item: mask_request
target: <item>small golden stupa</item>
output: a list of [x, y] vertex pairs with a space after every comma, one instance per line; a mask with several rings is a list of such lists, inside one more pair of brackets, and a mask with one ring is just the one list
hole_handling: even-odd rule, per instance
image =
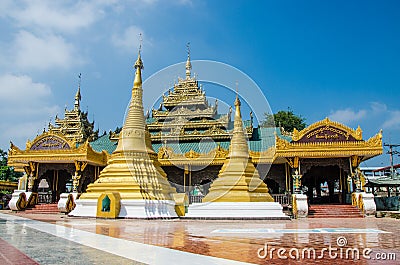
[[175, 205], [173, 196], [177, 193], [171, 186], [166, 178], [166, 174], [162, 169], [157, 159], [157, 156], [151, 145], [149, 133], [145, 126], [142, 98], [143, 94], [141, 72], [143, 65], [139, 51], [138, 58], [135, 63], [136, 71], [132, 91], [132, 95], [124, 125], [120, 134], [118, 144], [116, 150], [112, 153], [107, 165], [101, 172], [98, 179], [94, 183], [89, 185], [86, 191], [76, 202], [76, 207], [70, 215], [77, 216], [92, 216], [96, 214], [93, 206], [95, 201], [106, 193], [118, 192], [120, 199], [120, 210], [119, 217], [146, 218], [171, 217], [177, 217], [174, 209]]
[[241, 103], [237, 94], [235, 102], [235, 111], [233, 135], [232, 137], [228, 156], [220, 171], [217, 179], [212, 184], [208, 194], [203, 198], [203, 202], [272, 202], [274, 201], [272, 197], [268, 192], [269, 191], [267, 186], [260, 178], [258, 171], [253, 164], [249, 155], [248, 145], [243, 126], [240, 107]]

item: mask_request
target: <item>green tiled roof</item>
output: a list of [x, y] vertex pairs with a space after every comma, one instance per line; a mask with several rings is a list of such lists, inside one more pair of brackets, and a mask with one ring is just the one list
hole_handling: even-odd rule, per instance
[[[257, 152], [264, 151], [271, 147], [275, 145], [275, 132], [277, 136], [290, 142], [291, 138], [287, 136], [282, 135], [279, 128], [259, 128], [253, 128], [253, 134], [252, 138], [248, 141], [249, 149]], [[230, 145], [230, 141], [204, 141], [188, 142], [184, 142], [174, 143], [168, 143], [168, 147], [171, 147], [175, 153], [186, 153], [192, 150], [199, 153], [207, 153], [214, 149], [219, 145], [224, 149], [228, 150]], [[95, 141], [90, 143], [92, 147], [95, 151], [101, 152], [102, 150], [106, 150], [110, 154], [116, 149], [117, 143], [110, 140], [108, 133], [107, 135], [102, 136]], [[152, 143], [153, 147], [156, 152], [158, 152], [163, 143]]]
[[110, 154], [116, 149], [117, 145], [117, 141], [111, 141], [108, 134], [106, 134], [100, 137], [96, 140], [90, 143], [92, 149], [98, 152], [102, 152], [104, 150], [108, 152]]
[[146, 119], [146, 123], [149, 124], [150, 124], [156, 121], [156, 119], [151, 117], [149, 117]]
[[[213, 150], [219, 145], [224, 149], [228, 149], [229, 147], [229, 142], [207, 141], [202, 141], [198, 142], [188, 142], [172, 143], [168, 143], [167, 146], [173, 149], [174, 153], [179, 153], [183, 154], [188, 152], [192, 150], [198, 153], [207, 153]], [[155, 143], [152, 145], [155, 151], [158, 152], [158, 151], [163, 144], [161, 143]]]
[[218, 119], [226, 116], [229, 114], [216, 114], [214, 117], [214, 119]]

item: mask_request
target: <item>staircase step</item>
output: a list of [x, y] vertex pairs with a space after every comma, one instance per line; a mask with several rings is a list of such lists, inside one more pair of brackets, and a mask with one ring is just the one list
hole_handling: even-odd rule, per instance
[[362, 218], [364, 217], [362, 213], [355, 206], [349, 205], [329, 204], [331, 205], [311, 205], [309, 209], [309, 217], [312, 218]]
[[59, 213], [58, 206], [57, 204], [39, 204], [37, 205], [33, 206], [35, 207], [25, 209], [25, 213], [36, 214], [42, 214], [55, 213]]

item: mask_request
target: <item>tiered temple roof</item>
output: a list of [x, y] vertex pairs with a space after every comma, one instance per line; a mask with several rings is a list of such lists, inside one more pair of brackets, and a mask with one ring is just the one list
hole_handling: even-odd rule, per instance
[[[196, 156], [200, 154], [209, 154], [213, 152], [221, 152], [221, 164], [229, 149], [230, 142], [233, 132], [233, 120], [231, 120], [232, 109], [226, 114], [218, 114], [218, 101], [213, 105], [209, 104], [204, 90], [195, 77], [191, 73], [192, 68], [190, 58], [189, 52], [186, 63], [186, 78], [178, 78], [178, 83], [174, 85], [173, 90], [169, 90], [167, 95], [163, 95], [159, 109], [152, 109], [150, 116], [145, 120], [150, 133], [153, 147], [158, 154], [160, 161], [164, 161], [163, 158], [167, 153], [172, 154], [177, 154], [183, 158], [193, 155]], [[248, 141], [249, 147], [251, 154], [255, 153], [266, 152], [275, 145], [275, 134], [287, 140], [291, 140], [290, 136], [283, 135], [280, 128], [253, 128], [252, 118], [249, 120], [244, 120], [243, 125]], [[106, 150], [110, 154], [116, 149], [119, 133], [110, 132], [110, 134], [104, 135], [97, 140], [90, 143], [93, 149], [99, 151]]]
[[80, 84], [75, 97], [74, 109], [70, 110], [65, 109], [64, 118], [59, 118], [56, 114], [55, 121], [55, 125], [50, 124], [48, 129], [49, 133], [53, 133], [60, 134], [64, 135], [68, 140], [76, 142], [78, 144], [84, 143], [87, 140], [92, 141], [98, 139], [98, 130], [94, 132], [94, 121], [89, 123], [88, 117], [88, 113], [81, 111], [80, 106], [81, 95], [80, 90]]
[[[229, 141], [232, 133], [231, 110], [226, 114], [218, 114], [218, 101], [216, 100], [214, 105], [209, 104], [204, 91], [195, 76], [191, 76], [191, 68], [190, 53], [188, 52], [186, 67], [186, 78], [178, 78], [178, 83], [174, 84], [173, 91], [169, 90], [167, 95], [163, 95], [159, 109], [152, 109], [150, 118], [149, 116], [146, 121], [150, 132], [153, 143], [171, 141], [197, 141], [205, 137], [209, 137], [215, 140], [222, 140]], [[245, 126], [249, 137], [251, 136], [253, 128], [252, 121], [245, 121]]]
[[[233, 123], [230, 110], [228, 114], [218, 114], [218, 101], [213, 105], [209, 104], [204, 91], [194, 75], [190, 74], [192, 68], [189, 52], [186, 64], [186, 78], [178, 78], [178, 83], [162, 97], [162, 101], [159, 108], [151, 110], [151, 115], [147, 114], [146, 123], [150, 133], [153, 148], [158, 154], [158, 158], [163, 166], [171, 166], [173, 161], [179, 164], [204, 164], [209, 162], [209, 158], [213, 157], [212, 165], [223, 165], [231, 144], [230, 140], [233, 133]], [[313, 157], [323, 158], [328, 157], [359, 157], [364, 160], [382, 153], [380, 133], [366, 141], [362, 140], [361, 129], [353, 130], [341, 124], [326, 119], [315, 123], [300, 132], [296, 131], [287, 134], [281, 127], [253, 127], [252, 116], [251, 119], [242, 121], [244, 130], [248, 140], [249, 153], [253, 163], [274, 163], [283, 164], [287, 162], [286, 157], [296, 157], [300, 158]], [[116, 149], [118, 138], [118, 133], [110, 133], [110, 135], [103, 135], [98, 140], [91, 143], [93, 149], [98, 151], [107, 150], [110, 154]]]

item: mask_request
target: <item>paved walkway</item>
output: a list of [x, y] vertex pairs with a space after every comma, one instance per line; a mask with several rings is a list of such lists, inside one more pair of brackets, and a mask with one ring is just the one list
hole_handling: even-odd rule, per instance
[[[179, 264], [267, 264], [273, 262], [273, 264], [316, 264], [346, 264], [350, 262], [356, 264], [400, 264], [400, 220], [388, 218], [332, 219], [308, 219], [285, 221], [248, 221], [162, 220], [136, 220], [120, 219], [114, 220], [74, 218], [59, 214], [17, 214], [0, 210], [0, 264]], [[385, 261], [377, 260], [384, 257]]]

